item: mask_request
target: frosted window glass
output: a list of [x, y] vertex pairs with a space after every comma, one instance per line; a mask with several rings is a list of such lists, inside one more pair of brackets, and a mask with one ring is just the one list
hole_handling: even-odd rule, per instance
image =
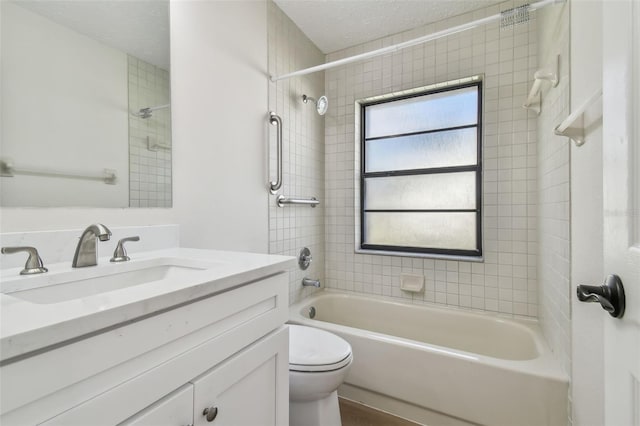
[[476, 179], [475, 172], [461, 172], [457, 173], [437, 174], [369, 178], [365, 179], [365, 210], [387, 210], [394, 209], [398, 210], [435, 209], [476, 209]]
[[477, 124], [478, 118], [478, 88], [475, 86], [390, 102], [367, 106], [365, 108], [365, 138], [369, 138], [417, 132], [438, 129]]
[[463, 129], [385, 139], [370, 140], [365, 142], [365, 172], [420, 169], [426, 168], [472, 165], [477, 164], [477, 127]]
[[445, 249], [476, 250], [476, 213], [365, 213], [365, 244]]

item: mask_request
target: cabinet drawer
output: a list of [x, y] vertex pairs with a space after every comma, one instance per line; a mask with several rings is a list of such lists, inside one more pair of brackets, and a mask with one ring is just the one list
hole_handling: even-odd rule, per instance
[[[118, 425], [119, 426], [185, 426], [193, 424], [193, 385], [188, 384], [175, 391]], [[91, 424], [89, 420], [86, 424]]]

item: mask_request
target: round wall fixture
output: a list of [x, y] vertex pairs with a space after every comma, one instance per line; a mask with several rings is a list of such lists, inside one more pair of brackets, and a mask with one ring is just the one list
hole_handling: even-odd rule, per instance
[[310, 250], [306, 247], [304, 247], [300, 252], [299, 254], [298, 261], [299, 266], [301, 270], [306, 270], [309, 266], [312, 261], [312, 258]]

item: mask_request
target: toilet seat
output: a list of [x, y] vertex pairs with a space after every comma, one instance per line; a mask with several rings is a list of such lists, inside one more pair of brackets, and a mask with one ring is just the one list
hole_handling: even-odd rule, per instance
[[352, 359], [352, 352], [350, 344], [340, 337], [326, 331], [311, 327], [295, 325], [289, 325], [290, 346], [289, 353], [289, 370], [303, 372], [324, 372], [336, 370], [348, 366]]

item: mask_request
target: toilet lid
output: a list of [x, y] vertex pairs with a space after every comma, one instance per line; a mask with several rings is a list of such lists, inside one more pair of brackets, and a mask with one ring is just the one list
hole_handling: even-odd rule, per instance
[[289, 360], [290, 370], [297, 371], [329, 371], [339, 369], [350, 363], [352, 358], [351, 354], [352, 352], [351, 347], [348, 342], [338, 336], [323, 330], [311, 327], [295, 325], [289, 325], [289, 340], [290, 344], [289, 355]]

